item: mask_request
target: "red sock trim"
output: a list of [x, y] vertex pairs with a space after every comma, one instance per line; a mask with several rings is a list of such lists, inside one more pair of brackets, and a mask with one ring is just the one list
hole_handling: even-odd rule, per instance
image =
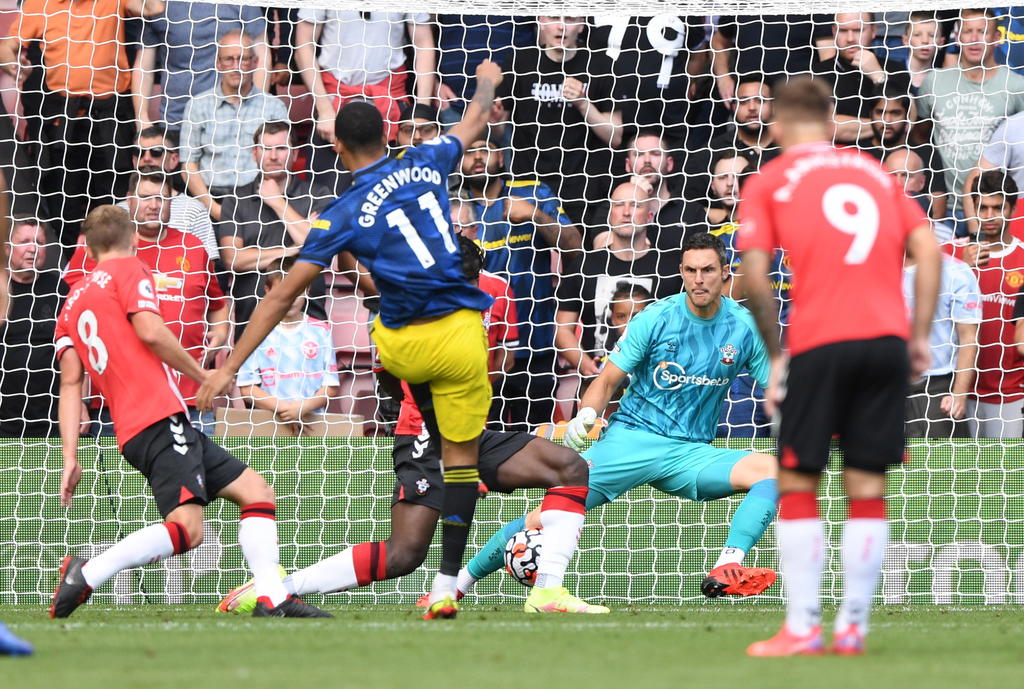
[[585, 515], [588, 490], [587, 486], [558, 486], [548, 489], [542, 502], [541, 512], [552, 510], [570, 512]]
[[376, 581], [386, 580], [386, 543], [382, 542], [362, 543], [352, 547], [353, 563], [359, 587]]
[[164, 522], [163, 524], [167, 531], [171, 540], [174, 554], [181, 554], [189, 550], [191, 546], [187, 531], [181, 523], [173, 522]]
[[276, 513], [275, 504], [268, 502], [257, 502], [242, 507], [240, 518], [243, 519], [254, 517], [266, 518], [273, 520], [276, 518]]
[[886, 506], [884, 498], [877, 498], [873, 499], [849, 500], [848, 519], [886, 519]]
[[816, 495], [812, 492], [795, 492], [782, 495], [779, 500], [779, 512], [778, 516], [779, 520], [819, 519], [819, 515]]

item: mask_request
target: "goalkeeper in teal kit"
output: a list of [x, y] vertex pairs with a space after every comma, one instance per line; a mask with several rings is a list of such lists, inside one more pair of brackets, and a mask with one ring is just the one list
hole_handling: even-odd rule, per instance
[[[742, 567], [743, 558], [774, 518], [777, 496], [777, 461], [772, 455], [712, 447], [722, 404], [734, 378], [746, 369], [761, 385], [767, 385], [770, 365], [767, 350], [749, 311], [721, 293], [730, 275], [722, 241], [704, 232], [684, 240], [681, 269], [687, 292], [658, 301], [637, 314], [580, 403], [580, 411], [566, 428], [565, 443], [578, 450], [615, 391], [630, 376], [628, 389], [599, 441], [583, 454], [590, 467], [587, 510], [611, 501], [636, 486], [648, 484], [668, 494], [697, 501], [713, 500], [746, 491], [746, 496], [734, 514], [723, 552], [701, 586], [705, 596], [761, 594], [777, 577], [772, 569]], [[464, 595], [478, 580], [503, 566], [505, 542], [522, 528], [539, 528], [539, 521], [533, 513], [503, 526], [459, 574], [457, 589]]]

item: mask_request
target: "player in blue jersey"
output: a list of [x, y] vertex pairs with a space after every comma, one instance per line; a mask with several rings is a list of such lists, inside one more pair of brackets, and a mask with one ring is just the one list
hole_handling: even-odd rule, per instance
[[[686, 292], [655, 302], [633, 317], [602, 370], [583, 396], [579, 412], [566, 428], [565, 444], [582, 450], [586, 437], [618, 387], [630, 376], [629, 386], [601, 439], [583, 455], [590, 465], [587, 510], [608, 503], [632, 488], [646, 483], [666, 493], [697, 501], [713, 500], [744, 491], [748, 492], [733, 516], [725, 547], [702, 584], [702, 592], [708, 597], [760, 594], [777, 578], [772, 569], [742, 567], [742, 560], [773, 519], [777, 495], [776, 458], [766, 454], [712, 447], [719, 415], [731, 382], [745, 369], [763, 386], [767, 384], [770, 366], [766, 348], [749, 311], [721, 293], [730, 275], [723, 241], [707, 233], [696, 233], [684, 239], [681, 269]], [[459, 575], [459, 591], [464, 594], [477, 580], [502, 567], [504, 544], [519, 529], [539, 527], [534, 512], [501, 528]]]
[[351, 186], [322, 212], [313, 225], [293, 268], [275, 290], [261, 301], [225, 366], [209, 377], [197, 396], [198, 405], [209, 409], [214, 396], [227, 390], [240, 367], [317, 275], [341, 252], [348, 252], [369, 270], [380, 295], [380, 311], [372, 332], [382, 363], [389, 372], [411, 385], [421, 409], [432, 411], [437, 420], [443, 465], [442, 563], [432, 587], [427, 619], [455, 617], [457, 610], [455, 587], [477, 498], [479, 440], [490, 405], [491, 391], [487, 373], [487, 341], [480, 313], [491, 305], [492, 298], [466, 281], [462, 271], [461, 252], [450, 223], [447, 179], [459, 164], [465, 144], [477, 139], [486, 126], [502, 74], [499, 66], [488, 60], [476, 68], [477, 90], [463, 120], [444, 135], [407, 150], [401, 158], [388, 157], [385, 125], [378, 111], [368, 102], [352, 101], [339, 110], [335, 123], [335, 150], [353, 177]]

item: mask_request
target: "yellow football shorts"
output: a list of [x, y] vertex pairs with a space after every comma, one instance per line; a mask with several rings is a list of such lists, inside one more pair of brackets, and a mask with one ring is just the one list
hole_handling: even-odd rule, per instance
[[410, 324], [394, 329], [385, 327], [378, 316], [373, 325], [372, 334], [383, 365], [390, 373], [411, 384], [429, 383], [439, 430], [443, 437], [453, 442], [464, 442], [474, 439], [482, 433], [491, 403], [491, 388], [488, 377], [488, 345], [481, 315], [477, 310], [461, 309], [436, 320], [419, 324]]

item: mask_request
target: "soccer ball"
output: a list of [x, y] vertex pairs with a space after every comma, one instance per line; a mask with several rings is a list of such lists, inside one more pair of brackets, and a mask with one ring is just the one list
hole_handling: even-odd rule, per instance
[[532, 587], [536, 581], [539, 559], [543, 543], [543, 533], [539, 528], [517, 532], [507, 543], [505, 549], [505, 563], [506, 569], [511, 576], [525, 586]]

